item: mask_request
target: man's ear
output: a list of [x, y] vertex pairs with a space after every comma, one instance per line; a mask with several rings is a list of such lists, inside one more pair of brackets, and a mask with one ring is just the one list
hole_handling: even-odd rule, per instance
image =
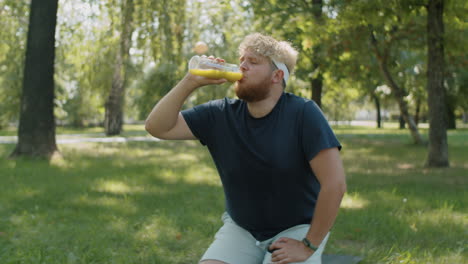
[[273, 83], [279, 83], [281, 84], [283, 80], [284, 74], [284, 72], [282, 70], [278, 69], [274, 71], [272, 79]]

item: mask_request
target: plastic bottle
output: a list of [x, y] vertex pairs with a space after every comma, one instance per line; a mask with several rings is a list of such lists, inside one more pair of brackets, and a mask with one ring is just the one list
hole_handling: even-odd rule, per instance
[[214, 79], [221, 79], [223, 78], [231, 82], [239, 81], [242, 77], [242, 74], [238, 65], [221, 62], [214, 60], [207, 57], [203, 57], [196, 55], [191, 58], [189, 62], [189, 72], [192, 74]]

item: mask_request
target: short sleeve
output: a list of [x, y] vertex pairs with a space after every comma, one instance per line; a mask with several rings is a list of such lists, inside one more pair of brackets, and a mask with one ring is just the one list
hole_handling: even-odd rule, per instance
[[305, 157], [307, 161], [311, 161], [320, 151], [326, 149], [336, 147], [341, 151], [341, 145], [330, 126], [324, 115], [318, 106], [313, 101], [309, 101], [305, 103], [303, 111], [302, 138], [302, 146], [304, 153]]
[[201, 144], [206, 145], [208, 144], [208, 141], [211, 136], [213, 127], [209, 124], [214, 124], [213, 108], [217, 101], [212, 101], [205, 103], [183, 111], [181, 112], [187, 124], [194, 135], [196, 137], [200, 140]]

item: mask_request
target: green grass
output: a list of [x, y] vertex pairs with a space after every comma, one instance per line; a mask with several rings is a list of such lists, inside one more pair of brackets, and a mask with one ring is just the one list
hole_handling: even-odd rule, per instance
[[329, 250], [366, 256], [364, 263], [468, 263], [466, 250], [468, 230], [467, 195], [466, 188], [468, 181], [468, 130], [449, 131], [451, 169], [428, 169], [423, 167], [427, 151], [425, 147], [410, 145], [411, 138], [400, 131], [384, 130], [367, 130], [359, 128], [347, 135], [346, 129], [337, 128], [337, 133], [342, 140], [344, 146], [343, 153], [348, 182], [348, 190], [334, 232], [335, 240], [330, 243]]
[[[49, 164], [39, 161], [5, 159], [15, 145], [0, 145], [0, 255], [0, 263], [84, 263], [196, 263], [221, 225], [220, 218], [224, 204], [222, 188], [208, 151], [195, 141], [98, 143], [67, 144], [59, 145], [63, 157], [56, 158]], [[411, 145], [409, 132], [391, 128], [381, 129], [337, 127], [336, 132], [343, 145], [342, 156], [346, 167], [348, 190], [325, 253], [359, 255], [365, 258], [362, 263], [467, 263], [468, 225], [468, 196], [466, 190], [468, 179], [468, 129], [449, 131], [450, 158], [451, 167], [447, 169], [428, 169], [423, 167], [426, 151], [425, 147]], [[78, 130], [69, 133], [100, 133], [101, 131]], [[131, 133], [142, 134], [141, 127], [134, 127]]]
[[[56, 135], [68, 135], [81, 134], [79, 135], [86, 134], [89, 136], [100, 136], [104, 135], [105, 131], [103, 127], [95, 127], [79, 128], [59, 126], [56, 129]], [[138, 124], [130, 125], [128, 124], [123, 126], [123, 132], [121, 136], [138, 136], [148, 134], [144, 130], [144, 124]], [[0, 136], [17, 136], [17, 128], [13, 126], [11, 126], [0, 129]]]

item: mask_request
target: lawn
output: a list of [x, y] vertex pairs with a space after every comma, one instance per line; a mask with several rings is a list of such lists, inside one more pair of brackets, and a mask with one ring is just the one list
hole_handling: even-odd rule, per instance
[[[0, 144], [0, 263], [45, 263], [49, 264], [78, 263], [140, 263], [181, 264], [196, 263], [221, 224], [220, 218], [224, 204], [222, 188], [212, 161], [207, 150], [195, 141], [162, 141], [154, 142], [59, 144], [62, 155], [48, 164], [38, 161], [5, 159], [15, 146], [11, 144]], [[466, 249], [468, 242], [468, 195], [466, 191], [468, 180], [468, 128], [449, 132], [450, 157], [451, 167], [447, 169], [428, 169], [423, 167], [427, 147], [411, 145], [408, 132], [392, 128], [378, 129], [342, 126], [335, 130], [344, 147], [342, 153], [347, 175], [348, 190], [325, 253], [364, 256], [362, 263], [468, 263], [468, 253]], [[140, 128], [132, 127], [129, 133], [144, 134]], [[73, 131], [69, 133], [97, 133], [101, 131]]]

